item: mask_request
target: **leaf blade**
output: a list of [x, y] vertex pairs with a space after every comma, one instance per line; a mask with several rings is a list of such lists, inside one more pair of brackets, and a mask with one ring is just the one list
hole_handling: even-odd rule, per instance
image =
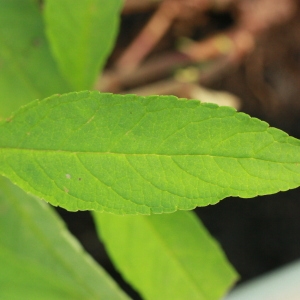
[[97, 226], [97, 230], [115, 264], [125, 279], [139, 291], [145, 299], [219, 299], [224, 295], [237, 279], [237, 275], [226, 259], [221, 249], [195, 215], [191, 212], [177, 212], [172, 214], [145, 216], [120, 216], [94, 212], [93, 215]]
[[121, 0], [113, 0], [109, 1], [103, 0], [85, 0], [75, 2], [71, 0], [64, 1], [52, 0], [46, 1], [44, 16], [45, 18], [47, 35], [50, 42], [53, 53], [56, 58], [62, 72], [74, 90], [92, 89], [98, 74], [102, 69], [111, 50], [118, 31], [119, 17], [123, 1]]
[[0, 119], [9, 117], [11, 113], [21, 106], [27, 103], [33, 99], [46, 97], [55, 93], [61, 93], [70, 91], [70, 88], [59, 72], [51, 55], [43, 30], [43, 22], [38, 8], [38, 4], [28, 0], [18, 0], [10, 1], [0, 0], [0, 62], [1, 66], [0, 79]]
[[0, 224], [1, 228], [0, 235], [0, 258], [1, 264], [0, 273], [1, 297], [5, 299], [92, 299], [100, 298], [111, 299], [128, 299], [101, 267], [97, 265], [65, 228], [61, 221], [51, 208], [40, 200], [28, 195], [4, 178], [0, 176]]
[[215, 203], [228, 196], [253, 197], [257, 195], [273, 193], [299, 186], [300, 181], [299, 168], [299, 150], [300, 142], [277, 129], [271, 128], [265, 123], [229, 108], [206, 104], [201, 104], [197, 101], [180, 100], [171, 96], [138, 97], [131, 95], [125, 96], [106, 94], [95, 92], [81, 92], [51, 97], [39, 102], [34, 102], [22, 109], [8, 122], [2, 122], [0, 129], [0, 153], [3, 158], [0, 162], [0, 172], [24, 189], [45, 199], [55, 205], [59, 205], [70, 210], [88, 209], [125, 214], [173, 212], [177, 210], [186, 210]]

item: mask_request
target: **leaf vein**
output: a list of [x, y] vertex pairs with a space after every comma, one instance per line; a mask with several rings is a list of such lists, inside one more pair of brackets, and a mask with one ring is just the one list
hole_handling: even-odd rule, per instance
[[172, 195], [185, 199], [196, 200], [193, 198], [191, 198], [187, 196], [182, 196], [176, 193], [172, 192], [168, 190], [163, 189], [157, 186], [151, 181], [144, 177], [132, 164], [128, 159], [126, 155], [124, 155], [125, 158], [129, 165], [142, 179], [150, 184], [155, 188], [161, 192], [166, 192]]
[[125, 197], [121, 194], [115, 189], [110, 185], [101, 180], [90, 171], [81, 160], [76, 153], [75, 156], [80, 163], [87, 172], [101, 184], [102, 184], [113, 191], [114, 193], [123, 199], [127, 201], [135, 204], [136, 205], [143, 206], [146, 204], [135, 203], [137, 202], [132, 201], [132, 200]]

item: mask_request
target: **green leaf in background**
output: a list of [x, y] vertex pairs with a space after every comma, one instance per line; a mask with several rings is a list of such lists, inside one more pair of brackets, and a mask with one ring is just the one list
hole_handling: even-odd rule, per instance
[[110, 256], [127, 281], [140, 292], [144, 299], [159, 299], [170, 300], [181, 299], [216, 300], [221, 298], [233, 284], [237, 278], [237, 274], [229, 264], [220, 248], [197, 218], [192, 212], [179, 212], [172, 214], [145, 216], [119, 216], [110, 214], [98, 213], [93, 214], [100, 237], [104, 241]]
[[0, 0], [0, 100], [0, 119], [8, 117], [12, 112], [33, 99], [46, 97], [56, 93], [61, 93], [70, 91], [68, 84], [62, 77], [59, 72], [52, 57], [45, 38], [43, 30], [43, 24], [37, 1], [25, 0]]
[[41, 101], [36, 101], [21, 109], [9, 120], [0, 123], [0, 173], [9, 178], [26, 191], [69, 210], [94, 210], [125, 214], [143, 214], [173, 212], [177, 210], [187, 210], [216, 203], [227, 196], [252, 197], [297, 187], [300, 183], [300, 141], [275, 128], [270, 128], [266, 123], [237, 112], [233, 109], [191, 100], [180, 100], [172, 96], [160, 96], [140, 97], [132, 95], [121, 96], [94, 92], [82, 92], [54, 96]]
[[122, 0], [82, 0], [78, 1], [70, 0], [46, 0], [45, 5], [45, 18], [48, 38], [50, 42], [53, 53], [58, 62], [62, 72], [71, 85], [74, 90], [92, 89], [97, 76], [103, 67], [112, 48], [117, 34], [121, 9], [123, 2]]
[[4, 178], [0, 176], [0, 299], [47, 299], [51, 300], [64, 299], [128, 299], [109, 276], [84, 251], [79, 244], [69, 233], [53, 210], [45, 203], [27, 194]]

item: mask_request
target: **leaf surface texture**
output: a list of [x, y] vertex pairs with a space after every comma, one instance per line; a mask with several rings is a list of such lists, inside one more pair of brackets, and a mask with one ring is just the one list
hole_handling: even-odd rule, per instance
[[237, 275], [226, 259], [221, 249], [204, 227], [193, 212], [178, 212], [171, 214], [144, 216], [121, 216], [104, 213], [93, 213], [99, 234], [116, 266], [127, 281], [146, 299], [163, 299], [167, 300], [184, 299], [213, 300], [221, 299], [237, 279]]
[[122, 0], [83, 0], [79, 1], [67, 0], [62, 1], [58, 0], [47, 0], [45, 4], [45, 10], [44, 14], [45, 18], [47, 35], [51, 45], [52, 52], [56, 58], [62, 72], [74, 90], [92, 89], [97, 76], [106, 62], [108, 56], [113, 46], [118, 30], [120, 12], [123, 2]]
[[269, 194], [299, 186], [300, 180], [300, 163], [299, 141], [259, 120], [229, 108], [166, 96], [139, 97], [132, 95], [123, 96], [90, 92], [80, 92], [51, 97], [41, 101], [36, 101], [18, 111], [10, 120], [0, 123], [0, 173], [9, 178], [23, 189], [44, 199], [54, 205], [58, 205], [70, 210], [94, 210], [125, 214], [143, 214], [173, 212], [177, 210], [190, 210], [197, 206], [204, 206], [216, 203], [227, 196], [253, 197], [258, 195]]
[[36, 198], [28, 195], [4, 177], [0, 177], [0, 265], [0, 299], [76, 299], [80, 300], [85, 299], [129, 299], [103, 269], [97, 265], [68, 231], [50, 206]]
[[70, 88], [61, 75], [50, 52], [43, 30], [43, 22], [37, 1], [25, 0], [0, 0], [0, 100], [0, 119], [9, 117], [12, 111], [34, 99], [47, 97], [55, 93], [69, 92]]

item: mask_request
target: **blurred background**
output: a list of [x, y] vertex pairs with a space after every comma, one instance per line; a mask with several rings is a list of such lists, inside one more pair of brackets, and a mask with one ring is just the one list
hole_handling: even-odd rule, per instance
[[[259, 118], [287, 132], [300, 139], [300, 3], [296, 0], [166, 0], [128, 0], [124, 2], [120, 32], [117, 43], [104, 72], [94, 88], [104, 91], [118, 93], [132, 93], [141, 95], [160, 94], [171, 94], [181, 97], [233, 106], [238, 110]], [[259, 197], [252, 199], [228, 198], [216, 205], [197, 209], [196, 212], [214, 237], [220, 242], [230, 261], [240, 274], [242, 282], [300, 258], [300, 189], [269, 196]], [[96, 235], [90, 215], [86, 212], [71, 213], [64, 210], [58, 209], [70, 228], [84, 246], [106, 269], [117, 277], [125, 289], [129, 289], [114, 269]], [[138, 295], [132, 291], [132, 295], [138, 300]]]

